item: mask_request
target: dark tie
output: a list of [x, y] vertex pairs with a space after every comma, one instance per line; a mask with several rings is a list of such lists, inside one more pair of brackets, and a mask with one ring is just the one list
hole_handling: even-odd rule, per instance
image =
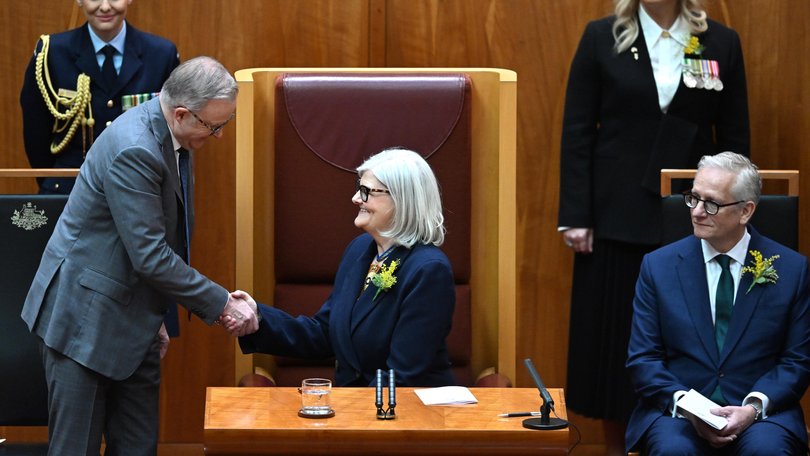
[[[715, 259], [722, 269], [718, 283], [715, 296], [715, 336], [718, 349], [718, 352], [722, 352], [727, 331], [732, 312], [734, 293], [734, 285], [732, 276], [729, 267], [731, 257], [721, 254], [715, 257]], [[711, 399], [718, 404], [722, 406], [729, 404], [723, 394], [719, 384], [712, 394]]]
[[114, 47], [110, 45], [106, 45], [101, 51], [105, 55], [105, 59], [102, 65], [102, 74], [106, 87], [110, 88], [114, 87], [117, 80], [117, 75], [113, 61], [113, 57], [116, 51]]
[[715, 334], [718, 350], [722, 351], [732, 312], [734, 293], [734, 285], [729, 266], [731, 258], [726, 255], [722, 254], [715, 257], [715, 259], [722, 269], [715, 295]]
[[183, 220], [184, 232], [182, 233], [184, 236], [183, 245], [184, 253], [183, 257], [186, 262], [190, 264], [190, 239], [188, 215], [188, 209], [189, 167], [189, 152], [183, 148], [178, 149], [179, 155], [179, 159], [178, 163], [181, 187], [181, 192], [183, 199]]

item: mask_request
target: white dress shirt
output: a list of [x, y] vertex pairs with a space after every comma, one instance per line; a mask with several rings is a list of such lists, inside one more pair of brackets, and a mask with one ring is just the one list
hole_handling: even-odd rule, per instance
[[649, 15], [641, 3], [639, 10], [639, 20], [650, 58], [659, 99], [659, 105], [662, 112], [666, 113], [679, 85], [682, 74], [682, 65], [684, 54], [684, 48], [688, 43], [691, 35], [688, 26], [679, 16], [668, 30], [662, 29]]
[[[714, 324], [715, 318], [715, 296], [722, 269], [715, 258], [719, 254], [724, 253], [730, 257], [729, 267], [734, 283], [734, 297], [735, 301], [741, 278], [741, 272], [748, 250], [751, 237], [750, 233], [746, 230], [743, 236], [734, 247], [727, 252], [719, 252], [706, 241], [701, 239], [701, 244], [705, 265], [712, 319]], [[762, 405], [762, 419], [767, 418], [767, 411], [769, 403], [768, 397], [762, 393], [757, 391], [748, 393], [741, 405], [745, 406], [759, 399]], [[673, 396], [673, 404], [684, 395], [687, 391], [676, 391]], [[673, 405], [672, 414], [673, 417], [681, 417], [677, 413], [677, 407]]]

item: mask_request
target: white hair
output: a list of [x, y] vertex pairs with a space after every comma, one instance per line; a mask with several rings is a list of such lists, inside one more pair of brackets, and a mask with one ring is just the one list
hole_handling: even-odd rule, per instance
[[[639, 29], [638, 16], [639, 0], [615, 0], [615, 6], [614, 10], [615, 18], [612, 29], [615, 42], [614, 49], [618, 54], [627, 50], [638, 37]], [[707, 15], [701, 4], [701, 0], [679, 0], [680, 6], [680, 16], [687, 24], [691, 34], [697, 35], [707, 30], [708, 26], [707, 21]]]
[[358, 175], [362, 176], [363, 172], [370, 171], [387, 188], [394, 203], [394, 214], [391, 228], [379, 234], [394, 240], [398, 244], [409, 248], [416, 244], [432, 244], [439, 247], [444, 241], [445, 231], [440, 192], [438, 183], [432, 170], [422, 156], [412, 150], [396, 147], [383, 150], [368, 159], [357, 168]]
[[752, 201], [757, 205], [761, 195], [762, 183], [761, 178], [758, 172], [758, 167], [750, 161], [747, 157], [730, 151], [726, 151], [715, 155], [707, 155], [702, 157], [698, 164], [698, 170], [705, 168], [713, 168], [725, 170], [735, 174], [735, 180], [731, 190], [735, 200]]

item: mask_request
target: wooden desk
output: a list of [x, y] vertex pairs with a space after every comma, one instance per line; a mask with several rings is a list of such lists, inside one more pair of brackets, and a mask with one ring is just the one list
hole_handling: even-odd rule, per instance
[[[568, 429], [548, 431], [529, 430], [522, 427], [523, 418], [498, 418], [497, 413], [538, 410], [541, 400], [536, 388], [471, 388], [479, 403], [455, 406], [424, 406], [411, 388], [397, 388], [396, 420], [376, 420], [375, 388], [333, 388], [331, 402], [336, 415], [327, 419], [310, 419], [297, 417], [301, 402], [297, 388], [270, 387], [266, 388], [239, 388], [209, 387], [207, 391], [204, 430], [204, 440], [206, 455], [286, 454], [403, 455], [423, 454], [438, 455], [498, 455], [567, 454], [569, 436]], [[558, 417], [566, 419], [566, 407], [561, 389], [550, 389]], [[387, 404], [387, 388], [383, 395]]]

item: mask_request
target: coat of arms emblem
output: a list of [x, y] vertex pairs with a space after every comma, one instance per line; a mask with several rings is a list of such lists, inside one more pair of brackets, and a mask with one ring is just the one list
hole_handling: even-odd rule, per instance
[[47, 223], [48, 218], [45, 214], [45, 211], [38, 209], [36, 205], [35, 205], [30, 202], [24, 204], [21, 210], [15, 210], [14, 214], [11, 218], [13, 224], [18, 227], [29, 231], [39, 228]]

